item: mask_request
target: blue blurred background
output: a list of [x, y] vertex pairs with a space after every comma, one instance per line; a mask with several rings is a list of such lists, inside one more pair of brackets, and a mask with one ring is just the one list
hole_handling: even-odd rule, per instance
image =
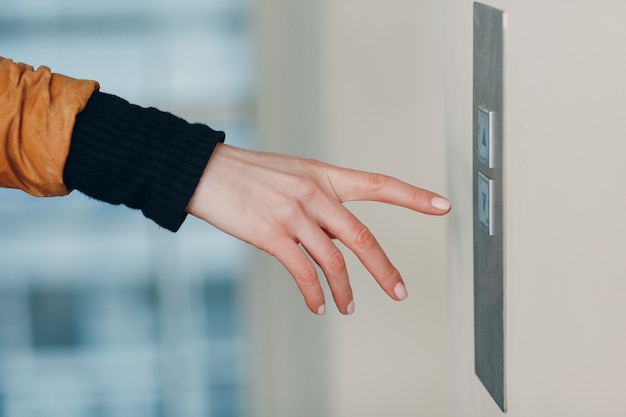
[[[159, 228], [133, 210], [97, 203], [76, 192], [67, 198], [36, 199], [17, 191], [3, 190], [0, 208], [0, 252], [3, 258], [0, 273], [0, 417], [96, 417], [241, 416], [241, 394], [247, 378], [238, 291], [241, 276], [246, 267], [247, 252], [241, 243], [190, 218], [176, 235]], [[55, 72], [100, 81], [102, 91], [118, 95], [136, 104], [156, 107], [227, 132], [228, 143], [254, 148], [254, 130], [250, 112], [254, 91], [254, 78], [249, 6], [245, 0], [176, 1], [76, 0], [5, 0], [0, 3], [0, 55], [36, 66], [47, 65]]]

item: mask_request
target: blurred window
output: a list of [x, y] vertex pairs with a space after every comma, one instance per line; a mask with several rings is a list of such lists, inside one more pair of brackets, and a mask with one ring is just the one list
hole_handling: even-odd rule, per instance
[[67, 287], [63, 287], [59, 289], [52, 289], [37, 287], [30, 293], [28, 309], [31, 313], [32, 346], [36, 349], [55, 348], [71, 349], [79, 345], [78, 330], [78, 324], [80, 320], [79, 312], [77, 308], [80, 294]]

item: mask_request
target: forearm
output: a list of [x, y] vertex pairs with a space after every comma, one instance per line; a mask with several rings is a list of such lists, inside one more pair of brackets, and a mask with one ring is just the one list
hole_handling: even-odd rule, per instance
[[97, 82], [80, 80], [53, 73], [46, 66], [38, 69], [0, 57], [0, 187], [20, 189], [36, 196], [60, 196], [76, 189], [96, 199], [114, 204], [122, 204], [138, 209], [161, 226], [173, 231], [178, 229], [186, 217], [185, 209], [216, 144], [224, 140], [224, 134], [199, 124], [191, 124], [171, 114], [152, 108], [142, 108], [117, 97], [96, 91], [99, 87]]
[[78, 190], [94, 198], [113, 204], [121, 204], [141, 210], [144, 215], [169, 230], [176, 231], [185, 219], [187, 205], [193, 194], [206, 165], [217, 143], [224, 141], [224, 134], [201, 124], [192, 124], [171, 114], [152, 108], [144, 108], [129, 103], [118, 97], [102, 93], [94, 93], [83, 111], [77, 116], [68, 157], [63, 176], [68, 188]]

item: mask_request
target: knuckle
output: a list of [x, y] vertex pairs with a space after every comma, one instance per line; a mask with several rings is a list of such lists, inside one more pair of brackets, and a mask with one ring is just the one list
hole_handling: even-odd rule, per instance
[[417, 188], [419, 189], [414, 189], [412, 193], [412, 199], [414, 203], [414, 204], [419, 205], [423, 204], [425, 201], [429, 201], [430, 199], [428, 194], [425, 190], [421, 189]]
[[254, 246], [264, 251], [271, 256], [275, 258], [278, 258], [279, 249], [276, 244], [271, 241], [272, 240], [268, 241], [263, 240], [258, 243], [255, 243]]
[[308, 301], [312, 303], [313, 306], [318, 306], [324, 303], [325, 301], [325, 297], [321, 287], [320, 287], [313, 291], [309, 291], [305, 296]]
[[335, 289], [333, 291], [333, 296], [337, 302], [338, 303], [348, 303], [353, 299], [353, 295], [352, 290], [350, 286], [347, 286], [347, 288], [339, 290]]
[[320, 174], [327, 168], [326, 164], [318, 160], [312, 159], [304, 159], [304, 160], [307, 164], [310, 173], [315, 176]]
[[398, 280], [400, 276], [399, 272], [394, 266], [390, 264], [386, 270], [382, 273], [381, 277], [381, 281], [386, 282], [394, 282]]
[[370, 173], [369, 176], [369, 185], [371, 190], [376, 191], [383, 189], [386, 185], [388, 181], [388, 177], [382, 174], [374, 173]]
[[284, 230], [290, 230], [290, 225], [297, 221], [302, 215], [304, 211], [303, 205], [300, 200], [287, 196], [281, 196], [281, 198], [277, 198], [273, 203], [273, 213], [268, 217], [268, 221], [274, 229], [278, 227]]
[[306, 201], [310, 199], [316, 195], [319, 191], [319, 187], [317, 183], [313, 180], [306, 178], [299, 178], [294, 186], [296, 194], [303, 200]]
[[287, 223], [292, 223], [301, 215], [302, 209], [301, 205], [294, 201], [287, 200], [278, 205], [278, 211], [277, 209], [278, 217], [277, 222], [283, 221]]
[[374, 236], [369, 229], [365, 225], [361, 225], [356, 234], [355, 243], [357, 247], [363, 250], [368, 250], [373, 249], [376, 245], [376, 240]]
[[337, 249], [329, 256], [326, 265], [329, 272], [334, 273], [342, 272], [346, 269], [346, 265], [345, 260], [342, 253]]
[[308, 285], [318, 282], [318, 278], [317, 271], [313, 264], [309, 263], [301, 266], [297, 272], [295, 278], [303, 283], [303, 284]]
[[267, 222], [261, 229], [252, 239], [247, 240], [249, 243], [265, 252], [276, 259], [281, 260], [282, 256], [281, 256], [287, 249], [291, 242], [282, 237], [287, 233], [282, 229], [282, 225], [276, 222]]

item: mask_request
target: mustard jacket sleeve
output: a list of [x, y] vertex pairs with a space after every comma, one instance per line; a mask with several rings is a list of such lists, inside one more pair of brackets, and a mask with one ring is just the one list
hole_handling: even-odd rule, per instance
[[36, 70], [30, 66], [0, 57], [0, 187], [20, 189], [36, 196], [51, 196], [66, 195], [68, 191], [63, 181], [63, 171], [68, 154], [76, 115], [83, 110], [90, 97], [99, 87], [96, 81], [79, 80], [53, 73], [45, 65]]

